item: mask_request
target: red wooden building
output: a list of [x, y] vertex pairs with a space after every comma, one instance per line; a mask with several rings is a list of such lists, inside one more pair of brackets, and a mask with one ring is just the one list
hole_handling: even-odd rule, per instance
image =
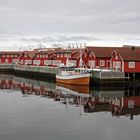
[[19, 61], [19, 59], [18, 59], [21, 54], [21, 52], [11, 51], [13, 52], [0, 52], [0, 63], [5, 64], [10, 64], [15, 63]]
[[[135, 46], [112, 47], [91, 47], [89, 46], [84, 48], [70, 48], [66, 49], [58, 48], [51, 48], [44, 50], [38, 50], [19, 52], [0, 52], [0, 63], [5, 64], [11, 64], [17, 62], [24, 65], [25, 64], [31, 65], [46, 66], [55, 66], [66, 65], [68, 59], [73, 65], [77, 67], [79, 66], [91, 68], [107, 68], [116, 69], [129, 74], [135, 74], [140, 73], [140, 48]], [[82, 62], [81, 63], [80, 58], [82, 58]]]
[[32, 53], [34, 52], [30, 51], [25, 51], [23, 52], [22, 52], [18, 58], [19, 59], [19, 63], [23, 65], [32, 65], [33, 64], [32, 61], [33, 56]]
[[119, 69], [119, 70], [124, 72], [127, 73], [140, 73], [140, 48], [136, 47], [121, 47], [123, 48], [118, 48], [113, 51], [110, 61], [111, 63], [111, 67], [113, 67], [115, 69]]
[[91, 66], [93, 68], [109, 68], [111, 67], [110, 63], [111, 55], [115, 48], [116, 47], [86, 47], [87, 54], [88, 58], [88, 62], [87, 62], [89, 66]]

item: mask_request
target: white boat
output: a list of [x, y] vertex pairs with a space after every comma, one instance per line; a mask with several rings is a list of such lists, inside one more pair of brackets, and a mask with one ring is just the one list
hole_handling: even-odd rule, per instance
[[[58, 76], [57, 74], [56, 77], [56, 82], [59, 83], [74, 85], [89, 85], [90, 83], [90, 71], [88, 71], [85, 67], [81, 68], [83, 67], [76, 68], [69, 63], [68, 58], [67, 61], [66, 66], [62, 67], [60, 67], [59, 72]], [[83, 63], [81, 58], [80, 63]], [[81, 67], [81, 64], [80, 65]]]
[[61, 71], [61, 73], [57, 75], [56, 76], [56, 82], [65, 84], [80, 85], [89, 85], [90, 81], [90, 73], [89, 72], [81, 71], [76, 71], [76, 68], [75, 71]]

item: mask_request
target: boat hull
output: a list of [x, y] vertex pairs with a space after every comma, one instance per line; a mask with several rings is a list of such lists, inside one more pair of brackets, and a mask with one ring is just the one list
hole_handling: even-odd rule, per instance
[[59, 83], [67, 84], [74, 85], [89, 85], [90, 81], [90, 77], [89, 74], [84, 74], [86, 75], [82, 74], [84, 75], [69, 75], [71, 76], [67, 75], [69, 76], [56, 75], [56, 82]]
[[57, 86], [66, 88], [67, 89], [72, 90], [72, 91], [84, 94], [89, 94], [90, 92], [89, 86], [73, 85], [69, 84], [67, 84], [57, 83]]

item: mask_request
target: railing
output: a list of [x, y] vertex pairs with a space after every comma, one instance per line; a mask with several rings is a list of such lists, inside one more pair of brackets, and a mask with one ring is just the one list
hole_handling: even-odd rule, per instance
[[14, 70], [19, 70], [29, 72], [34, 72], [45, 73], [58, 74], [59, 70], [58, 67], [43, 66], [36, 66], [22, 65], [15, 65], [14, 68]]
[[0, 65], [0, 69], [6, 69], [13, 70], [14, 68], [14, 64], [3, 63], [1, 64]]
[[93, 78], [102, 79], [124, 79], [125, 77], [125, 73], [123, 72], [118, 71], [114, 70], [109, 71], [105, 71], [99, 70], [101, 71], [93, 71], [92, 76], [93, 74]]

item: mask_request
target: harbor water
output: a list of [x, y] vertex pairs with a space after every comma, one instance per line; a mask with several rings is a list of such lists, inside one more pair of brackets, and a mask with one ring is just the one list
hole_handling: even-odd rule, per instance
[[92, 87], [63, 85], [53, 83], [53, 82], [42, 81], [30, 79], [19, 77], [12, 75], [0, 75], [0, 139], [3, 140], [92, 140], [139, 140], [140, 134], [139, 132], [140, 128], [140, 87], [134, 85], [130, 87], [119, 87], [115, 88], [111, 87], [100, 88]]

